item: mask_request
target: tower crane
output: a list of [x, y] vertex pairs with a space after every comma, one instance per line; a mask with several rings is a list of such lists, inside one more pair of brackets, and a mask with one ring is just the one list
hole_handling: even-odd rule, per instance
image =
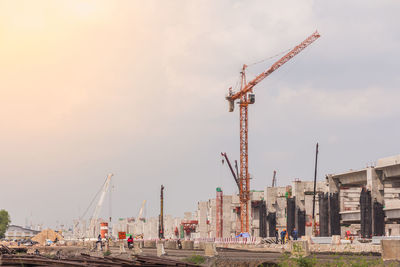
[[90, 224], [88, 230], [88, 235], [86, 236], [90, 237], [88, 238], [95, 237], [95, 227], [96, 223], [101, 211], [105, 196], [109, 188], [111, 180], [111, 178], [113, 175], [112, 173], [108, 174], [108, 175], [101, 191], [101, 194], [99, 200], [95, 209], [92, 218], [91, 216]]
[[321, 36], [316, 30], [315, 32], [277, 61], [268, 69], [260, 74], [248, 83], [246, 80], [246, 76], [245, 72], [247, 65], [243, 65], [241, 73], [241, 89], [237, 92], [233, 92], [232, 87], [229, 90], [228, 95], [226, 98], [229, 103], [229, 111], [233, 113], [235, 102], [235, 100], [239, 100], [240, 112], [240, 173], [239, 178], [240, 190], [239, 194], [240, 202], [240, 220], [241, 224], [240, 226], [241, 232], [249, 232], [249, 212], [250, 190], [250, 178], [248, 170], [248, 104], [255, 104], [255, 96], [253, 93], [253, 88], [260, 82], [295, 56]]

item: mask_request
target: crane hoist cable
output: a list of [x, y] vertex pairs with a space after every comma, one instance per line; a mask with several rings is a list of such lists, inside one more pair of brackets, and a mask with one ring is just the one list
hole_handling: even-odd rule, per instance
[[249, 67], [262, 63], [269, 60], [277, 57], [283, 54], [288, 52], [294, 48], [290, 48], [286, 50], [278, 53], [274, 55], [264, 59], [248, 64], [246, 65]]
[[99, 190], [91, 201], [89, 205], [83, 214], [80, 218], [84, 218], [89, 210], [92, 206], [94, 202], [95, 201], [102, 190], [106, 182], [107, 179], [107, 177], [102, 185]]

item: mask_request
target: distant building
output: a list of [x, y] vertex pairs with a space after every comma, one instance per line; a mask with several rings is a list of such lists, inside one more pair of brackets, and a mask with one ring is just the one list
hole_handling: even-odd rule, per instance
[[5, 238], [8, 239], [12, 240], [17, 239], [29, 239], [31, 238], [40, 232], [40, 231], [33, 230], [19, 226], [15, 225], [10, 225], [7, 230], [5, 234]]

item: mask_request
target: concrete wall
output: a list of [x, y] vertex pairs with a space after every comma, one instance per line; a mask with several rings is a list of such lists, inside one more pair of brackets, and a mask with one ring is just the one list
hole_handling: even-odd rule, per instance
[[[297, 215], [297, 208], [298, 208], [306, 213], [306, 235], [312, 235], [312, 226], [308, 226], [307, 222], [310, 223], [312, 222], [313, 205], [313, 201], [314, 181], [293, 181], [292, 184], [292, 193], [295, 198], [296, 202], [296, 215], [295, 224], [296, 228], [299, 228]], [[318, 181], [316, 184], [315, 210], [315, 216], [316, 222], [319, 222], [319, 208], [318, 193], [326, 193], [328, 190], [327, 182], [323, 181]]]
[[267, 212], [276, 212], [276, 214], [277, 228], [281, 229], [286, 228], [286, 213], [287, 201], [285, 195], [286, 191], [286, 187], [267, 187], [265, 191], [265, 197], [267, 208]]
[[233, 210], [234, 210], [234, 208], [232, 204], [232, 199], [233, 197], [229, 195], [224, 195], [223, 198], [223, 237], [231, 237], [235, 234], [236, 222], [236, 215]]

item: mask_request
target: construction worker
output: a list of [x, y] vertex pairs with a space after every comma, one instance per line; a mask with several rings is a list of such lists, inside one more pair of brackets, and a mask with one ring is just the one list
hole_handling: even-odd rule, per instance
[[293, 240], [297, 240], [298, 238], [298, 230], [297, 232], [296, 228], [293, 228], [291, 235], [293, 239]]
[[351, 233], [348, 229], [345, 233], [345, 236], [346, 240], [349, 240], [351, 235]]
[[281, 244], [285, 244], [285, 240], [287, 232], [286, 233], [286, 229], [283, 229], [283, 231], [281, 231]]
[[102, 242], [102, 238], [100, 233], [98, 236], [98, 241], [96, 243], [98, 249], [99, 247], [100, 245], [100, 249], [103, 250]]
[[277, 227], [275, 231], [276, 244], [278, 244], [279, 240], [279, 231]]

